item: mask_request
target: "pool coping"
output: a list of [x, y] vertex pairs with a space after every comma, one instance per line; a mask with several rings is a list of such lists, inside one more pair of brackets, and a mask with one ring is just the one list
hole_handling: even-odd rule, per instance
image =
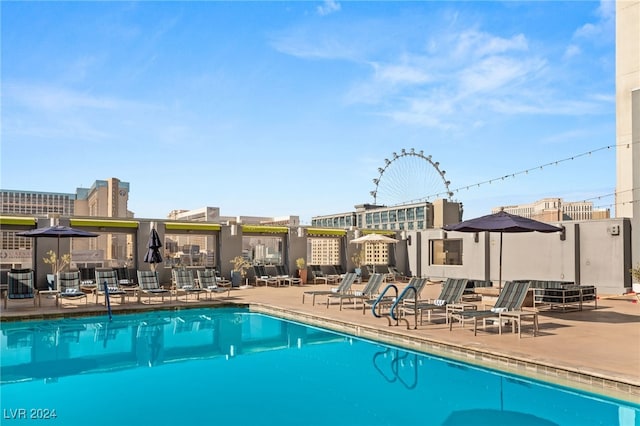
[[567, 387], [637, 404], [640, 397], [640, 385], [620, 378], [615, 378], [595, 372], [587, 372], [555, 365], [551, 363], [522, 358], [488, 350], [473, 348], [441, 341], [436, 339], [403, 333], [401, 329], [382, 329], [371, 326], [352, 323], [309, 313], [280, 308], [269, 304], [251, 303], [249, 307], [250, 312], [260, 313], [319, 327], [365, 339], [386, 343], [409, 350], [463, 362], [478, 366], [546, 382], [563, 387]]

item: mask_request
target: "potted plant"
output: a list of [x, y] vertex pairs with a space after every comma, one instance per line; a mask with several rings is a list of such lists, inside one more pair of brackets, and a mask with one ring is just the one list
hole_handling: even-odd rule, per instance
[[45, 264], [50, 264], [52, 269], [52, 274], [47, 274], [47, 281], [50, 285], [50, 290], [54, 290], [51, 286], [58, 282], [59, 273], [63, 271], [66, 266], [70, 264], [70, 254], [65, 254], [58, 258], [58, 256], [53, 250], [49, 250], [43, 260]]
[[306, 262], [304, 258], [299, 258], [297, 259], [296, 260], [296, 265], [298, 270], [298, 274], [302, 284], [306, 284], [307, 282], [307, 273]]
[[639, 262], [635, 268], [632, 267], [629, 271], [631, 275], [632, 279], [632, 291], [636, 293], [640, 294], [640, 264]]
[[247, 270], [251, 265], [247, 259], [242, 256], [236, 256], [229, 262], [233, 264], [231, 273], [232, 283], [232, 287], [240, 287], [242, 280], [245, 278]]
[[365, 253], [364, 249], [360, 249], [353, 254], [351, 259], [354, 265], [356, 274], [360, 279], [362, 276], [362, 272], [361, 267], [365, 260]]

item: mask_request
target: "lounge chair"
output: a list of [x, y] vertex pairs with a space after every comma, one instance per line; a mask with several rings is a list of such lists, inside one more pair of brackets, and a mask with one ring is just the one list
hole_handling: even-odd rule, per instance
[[192, 271], [184, 269], [173, 269], [172, 272], [176, 293], [176, 300], [181, 293], [185, 294], [187, 302], [190, 294], [196, 294], [198, 301], [200, 297], [200, 293], [204, 292], [205, 290], [197, 286], [193, 276]]
[[116, 272], [118, 278], [118, 282], [121, 287], [135, 287], [136, 285], [133, 279], [131, 279], [128, 268], [124, 267], [116, 267], [118, 268], [113, 268]]
[[302, 285], [302, 279], [297, 277], [290, 276], [287, 269], [286, 265], [275, 265], [276, 271], [276, 278], [279, 285], [285, 285], [285, 284], [289, 286], [294, 285]]
[[302, 297], [302, 304], [305, 300], [305, 295], [312, 295], [312, 305], [315, 305], [315, 300], [316, 296], [326, 296], [334, 294], [345, 294], [350, 291], [350, 289], [356, 277], [355, 273], [347, 273], [338, 286], [329, 290], [305, 291]]
[[59, 294], [60, 300], [76, 300], [84, 298], [86, 306], [88, 299], [87, 294], [81, 291], [80, 286], [80, 275], [79, 271], [74, 271], [70, 272], [64, 272], [59, 274]]
[[208, 270], [197, 270], [198, 282], [199, 287], [206, 293], [210, 296], [208, 298], [210, 301], [212, 293], [221, 294], [226, 292], [228, 297], [230, 295], [231, 285], [222, 286], [218, 284], [217, 277], [214, 270]]
[[463, 328], [466, 320], [474, 320], [474, 336], [477, 335], [477, 324], [479, 319], [483, 319], [483, 324], [486, 325], [486, 319], [495, 318], [499, 321], [500, 312], [519, 310], [523, 303], [530, 285], [530, 281], [507, 281], [501, 291], [496, 302], [492, 308], [484, 310], [468, 310], [452, 312], [448, 312], [449, 327], [452, 331], [453, 319], [458, 320]]
[[[327, 304], [329, 307], [330, 299], [335, 298], [339, 299], [340, 310], [342, 310], [343, 302], [345, 299], [353, 302], [356, 309], [358, 301], [362, 301], [364, 307], [364, 301], [373, 298], [378, 293], [384, 277], [383, 274], [378, 273], [371, 275], [365, 287], [360, 291], [355, 291], [351, 293], [343, 294], [332, 294], [328, 295]], [[365, 311], [363, 308], [363, 315]]]
[[4, 297], [4, 309], [7, 309], [7, 303], [9, 299], [16, 300], [33, 299], [34, 307], [36, 306], [36, 299], [37, 291], [34, 287], [34, 272], [30, 270], [27, 272], [9, 272], [7, 275], [8, 283], [7, 290]]
[[408, 277], [403, 273], [398, 270], [396, 266], [390, 265], [388, 267], [388, 277], [391, 277], [392, 282], [393, 281], [400, 281], [405, 282], [409, 281], [410, 278]]
[[[104, 285], [106, 282], [110, 297], [116, 296], [120, 297], [120, 303], [123, 304], [125, 300], [126, 293], [118, 284], [117, 272], [112, 269], [97, 269], [95, 273], [96, 286], [95, 290], [94, 288], [96, 304], [98, 304], [98, 296], [105, 293]], [[104, 303], [106, 307], [106, 296]]]
[[467, 279], [456, 279], [448, 278], [443, 284], [441, 292], [437, 298], [433, 300], [417, 301], [414, 303], [404, 303], [400, 308], [400, 313], [403, 315], [414, 315], [417, 311], [420, 315], [420, 323], [422, 323], [423, 314], [427, 311], [428, 317], [428, 321], [431, 321], [431, 315], [432, 311], [442, 311], [446, 313], [446, 306], [453, 303], [459, 302], [462, 298], [464, 292], [468, 281]]
[[254, 265], [253, 267], [255, 278], [256, 286], [259, 286], [262, 282], [266, 286], [273, 285], [278, 287], [278, 281], [276, 277], [268, 274], [264, 265]]
[[151, 303], [151, 297], [161, 297], [161, 300], [164, 304], [164, 297], [168, 295], [171, 301], [171, 294], [170, 290], [161, 287], [159, 284], [156, 272], [148, 270], [147, 271], [137, 270], [138, 286], [138, 303], [140, 303], [142, 296], [147, 296], [149, 304]]
[[338, 282], [335, 275], [331, 276], [325, 273], [320, 265], [311, 265], [312, 272], [313, 276], [313, 283], [318, 285], [318, 282], [323, 282], [328, 285], [330, 284], [334, 284]]

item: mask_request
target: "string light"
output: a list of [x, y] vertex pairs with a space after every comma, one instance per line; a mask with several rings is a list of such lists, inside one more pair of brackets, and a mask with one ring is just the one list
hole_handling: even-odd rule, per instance
[[[538, 170], [542, 170], [546, 167], [554, 165], [556, 166], [562, 163], [574, 160], [586, 156], [590, 156], [594, 153], [601, 151], [608, 150], [612, 148], [618, 148], [623, 147], [630, 148], [631, 145], [640, 144], [640, 142], [634, 142], [622, 144], [604, 146], [599, 148], [569, 157], [553, 161], [523, 170], [473, 184], [453, 189], [448, 192], [458, 192], [464, 189], [468, 190], [474, 187], [480, 187], [486, 184], [490, 184], [498, 179], [503, 180], [510, 177], [514, 178], [517, 176]], [[429, 195], [418, 200], [419, 201], [428, 201], [429, 199], [438, 198], [449, 195], [447, 191]], [[614, 195], [617, 193], [604, 195], [603, 197]], [[637, 200], [632, 200], [631, 203], [639, 202]], [[623, 193], [628, 191], [622, 191], [617, 194]], [[610, 205], [612, 206], [616, 205], [615, 203]]]

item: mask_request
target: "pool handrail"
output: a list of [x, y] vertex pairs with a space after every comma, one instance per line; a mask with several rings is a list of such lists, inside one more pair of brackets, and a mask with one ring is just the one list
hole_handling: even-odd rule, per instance
[[105, 298], [105, 303], [107, 307], [108, 316], [110, 321], [112, 320], [112, 314], [109, 295], [109, 290], [107, 281], [105, 280], [103, 284], [104, 288]]
[[[377, 305], [384, 300], [386, 292], [392, 289], [395, 290], [396, 300], [398, 297], [398, 287], [394, 284], [388, 284], [383, 290], [374, 302], [371, 307], [372, 313], [374, 317], [379, 318], [384, 317], [376, 312]], [[384, 315], [388, 320], [391, 326], [391, 321], [388, 315]]]
[[[408, 285], [395, 300], [390, 309], [390, 315], [398, 324], [400, 318], [396, 316], [395, 311], [397, 309], [398, 305], [405, 302], [405, 296], [408, 292], [413, 291], [414, 293], [414, 297], [413, 301], [414, 307], [414, 329], [417, 329], [417, 323], [418, 311], [417, 307], [418, 297], [418, 292], [417, 288], [413, 285]], [[407, 322], [407, 329], [410, 329], [409, 322], [406, 318], [402, 318]]]

